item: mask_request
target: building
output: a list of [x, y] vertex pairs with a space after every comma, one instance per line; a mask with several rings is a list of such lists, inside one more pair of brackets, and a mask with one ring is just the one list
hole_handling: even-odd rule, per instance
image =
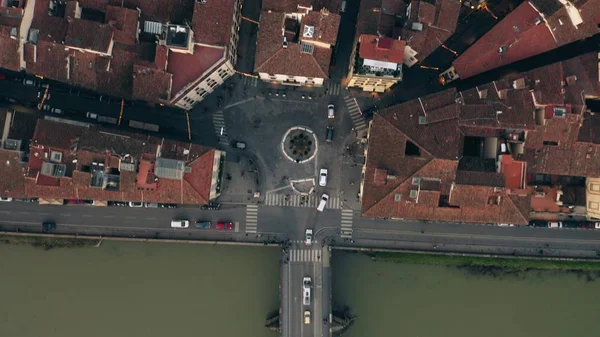
[[447, 82], [460, 78], [466, 78], [546, 52], [578, 40], [582, 40], [599, 32], [598, 25], [600, 21], [600, 0], [577, 1], [561, 0], [535, 0], [524, 2], [509, 14], [478, 40], [454, 61], [452, 67], [441, 74], [442, 81]]
[[[295, 86], [322, 86], [324, 82], [329, 76], [329, 68], [332, 56], [332, 48], [336, 43], [340, 20], [340, 16], [322, 5], [293, 1], [264, 1], [260, 19], [260, 29], [258, 35], [254, 71], [263, 81]], [[329, 7], [337, 8], [339, 2], [330, 2]]]
[[[589, 53], [561, 62], [515, 75], [461, 92], [451, 89], [423, 97], [386, 109], [375, 115], [370, 125], [361, 192], [363, 216], [387, 218], [475, 223], [494, 223], [524, 225], [531, 219], [583, 219], [595, 217], [594, 208], [598, 201], [589, 195], [595, 191], [594, 183], [600, 176], [600, 158], [596, 152], [600, 151], [600, 119], [586, 107], [586, 99], [600, 97], [599, 57], [598, 53]], [[587, 195], [591, 202], [586, 206], [586, 181], [588, 182]]]
[[[187, 204], [207, 204], [219, 195], [225, 152], [195, 144], [177, 142], [162, 138], [103, 129], [89, 124], [39, 119], [31, 135], [20, 136], [11, 130], [9, 138], [3, 134], [3, 147], [0, 151], [3, 160], [0, 171], [5, 178], [0, 181], [1, 195], [16, 198], [39, 198], [40, 203], [61, 204], [67, 199], [86, 200], [93, 201], [95, 205], [106, 206], [108, 201], [121, 201]], [[0, 117], [4, 117], [2, 123], [15, 123], [15, 116], [23, 120], [23, 116], [0, 111]]]
[[[24, 1], [12, 1], [20, 7], [9, 9], [14, 18], [5, 21], [0, 14], [0, 24], [11, 28], [0, 31], [0, 42], [11, 50], [18, 50], [10, 59], [0, 54], [0, 66], [13, 70], [24, 70], [37, 76], [43, 77], [122, 98], [174, 105], [186, 109], [191, 108], [233, 73], [237, 55], [238, 31], [241, 18], [242, 0], [204, 1], [178, 1], [161, 0], [149, 2], [131, 0], [120, 1], [117, 6], [107, 0], [91, 1], [28, 0], [24, 6]], [[7, 32], [10, 42], [3, 37], [3, 32]], [[16, 67], [15, 55], [21, 59]]]
[[454, 32], [457, 25], [461, 2], [452, 0], [436, 0], [432, 2], [426, 1], [411, 1], [406, 10], [406, 17], [405, 24], [400, 33], [401, 38], [406, 41], [407, 45], [405, 56], [405, 64], [410, 67], [417, 63], [422, 61], [445, 42]]
[[360, 5], [355, 42], [350, 64], [348, 87], [358, 87], [365, 91], [383, 92], [398, 82], [402, 80], [402, 64], [410, 67], [426, 58], [448, 38], [452, 35], [456, 27], [460, 8], [460, 2], [448, 0], [437, 0], [432, 2], [416, 1], [410, 2], [408, 6], [401, 0], [363, 0]]

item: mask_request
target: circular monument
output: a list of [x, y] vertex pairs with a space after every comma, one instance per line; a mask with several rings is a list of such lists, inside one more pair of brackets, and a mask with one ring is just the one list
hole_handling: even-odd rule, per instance
[[281, 149], [287, 159], [296, 163], [305, 163], [313, 159], [317, 153], [318, 147], [316, 136], [315, 136], [313, 131], [305, 127], [299, 126], [289, 128], [283, 137], [281, 145]]

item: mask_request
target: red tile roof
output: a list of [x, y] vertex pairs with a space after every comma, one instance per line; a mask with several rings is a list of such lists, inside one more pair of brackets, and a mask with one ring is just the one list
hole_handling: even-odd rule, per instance
[[194, 45], [194, 54], [188, 54], [173, 52], [169, 53], [167, 68], [167, 72], [173, 74], [172, 93], [173, 99], [177, 99], [181, 95], [180, 91], [187, 88], [189, 84], [191, 84], [204, 77], [206, 72], [217, 64], [221, 59], [225, 57], [225, 49], [198, 45]]
[[[114, 133], [114, 130], [91, 129], [39, 119], [36, 130], [34, 150], [37, 155], [33, 154], [29, 164], [30, 173], [24, 184], [27, 197], [78, 199], [85, 199], [105, 201], [111, 200], [198, 204], [206, 204], [209, 200], [216, 150], [198, 145], [180, 143], [143, 135], [124, 133]], [[161, 143], [164, 147], [163, 156], [183, 160], [192, 171], [183, 175], [183, 180], [161, 178], [156, 180], [153, 172], [155, 156]], [[115, 191], [108, 190], [101, 187], [90, 187], [91, 175], [89, 168], [93, 162], [100, 162], [118, 170], [119, 182], [119, 189]], [[49, 148], [63, 153], [62, 162], [69, 165], [67, 175], [59, 179], [39, 174], [39, 167], [47, 160], [43, 152], [47, 152]], [[120, 161], [128, 162], [132, 160], [138, 165], [138, 173], [120, 168]], [[0, 189], [8, 184], [0, 180]], [[0, 173], [4, 169], [0, 163]], [[15, 178], [14, 183], [18, 184], [19, 180]], [[22, 179], [23, 174], [17, 169]]]
[[315, 31], [313, 38], [302, 36], [302, 40], [308, 41], [313, 40], [333, 45], [335, 46], [341, 17], [339, 15], [331, 13], [325, 10], [320, 11], [312, 11], [303, 17], [300, 32], [302, 34], [305, 26], [313, 26]]
[[234, 7], [237, 1], [235, 0], [208, 0], [204, 3], [196, 0], [193, 13], [192, 29], [194, 32], [194, 38], [195, 42], [205, 44], [221, 46], [225, 47], [229, 45], [230, 38], [232, 33]]
[[67, 32], [65, 39], [65, 45], [85, 49], [93, 50], [98, 52], [107, 53], [109, 52], [109, 48], [113, 40], [114, 32], [114, 28], [107, 24], [101, 24], [97, 22], [78, 19], [76, 19], [69, 22]]
[[[384, 37], [379, 38], [375, 35], [361, 35], [359, 39], [360, 45], [359, 54], [360, 58], [396, 63], [402, 63], [403, 61], [406, 42], [401, 40], [394, 40], [390, 38]], [[387, 43], [387, 45], [383, 47], [382, 43]]]
[[[417, 51], [419, 60], [423, 60], [449, 38], [455, 30], [457, 23], [460, 10], [460, 2], [451, 0], [436, 0], [435, 5], [422, 1], [412, 1], [410, 10], [410, 19], [406, 21], [405, 26], [401, 31], [401, 36], [411, 48]], [[421, 31], [412, 30], [413, 23], [422, 23], [423, 27]]]
[[284, 21], [284, 13], [270, 12], [263, 11], [261, 14], [261, 28], [258, 35], [257, 47], [254, 71], [258, 73], [278, 74], [282, 74], [290, 76], [302, 76], [318, 78], [327, 78], [332, 52], [330, 48], [323, 48], [315, 45], [312, 54], [302, 52], [299, 43], [288, 42], [288, 48], [283, 48], [283, 40], [282, 29]]
[[38, 40], [37, 44], [30, 44], [28, 43], [24, 45], [24, 56], [27, 66], [27, 71], [30, 73], [63, 82], [67, 82], [67, 52], [62, 44], [57, 44], [43, 40]]
[[298, 12], [298, 6], [306, 7], [310, 7], [312, 4], [312, 0], [263, 0], [262, 5], [262, 10], [270, 10], [279, 12], [292, 13]]
[[165, 71], [150, 67], [138, 65], [134, 65], [133, 78], [133, 96], [135, 99], [139, 99], [147, 101], [156, 101], [156, 100], [165, 102], [169, 99], [172, 80], [172, 74]]
[[121, 7], [111, 6], [106, 6], [106, 23], [113, 26], [115, 28], [114, 35], [114, 41], [119, 43], [128, 44], [135, 44], [137, 35], [139, 11]]

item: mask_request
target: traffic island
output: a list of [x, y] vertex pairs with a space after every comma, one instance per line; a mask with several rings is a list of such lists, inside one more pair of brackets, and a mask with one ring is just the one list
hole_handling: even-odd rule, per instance
[[283, 137], [281, 144], [281, 150], [286, 158], [294, 163], [303, 164], [309, 162], [316, 156], [318, 149], [318, 143], [313, 131], [303, 126], [296, 126], [287, 130]]

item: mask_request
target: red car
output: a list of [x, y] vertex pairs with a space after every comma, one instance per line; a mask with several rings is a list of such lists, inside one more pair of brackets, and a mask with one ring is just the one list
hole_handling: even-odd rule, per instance
[[217, 222], [217, 224], [215, 228], [218, 230], [232, 230], [233, 228], [233, 223], [231, 222]]

